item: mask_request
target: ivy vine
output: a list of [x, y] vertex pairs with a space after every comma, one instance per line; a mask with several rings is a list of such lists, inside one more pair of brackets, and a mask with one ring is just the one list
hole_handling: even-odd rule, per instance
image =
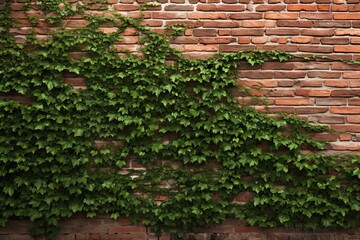
[[[237, 67], [245, 61], [253, 65], [269, 61], [288, 61], [293, 55], [276, 51], [249, 51], [217, 55], [204, 60], [187, 59], [179, 52], [170, 47], [168, 35], [158, 35], [140, 24], [138, 20], [118, 16], [103, 18], [89, 18], [89, 25], [73, 30], [59, 30], [47, 42], [39, 42], [30, 36], [25, 44], [16, 44], [9, 31], [12, 23], [7, 11], [0, 13], [1, 30], [0, 39], [0, 120], [0, 225], [4, 226], [10, 218], [30, 219], [39, 225], [31, 231], [34, 236], [46, 235], [49, 240], [56, 236], [59, 221], [80, 212], [92, 218], [98, 213], [108, 213], [113, 218], [126, 215], [135, 221], [140, 220], [159, 235], [164, 231], [181, 238], [182, 233], [197, 231], [201, 227], [218, 224], [228, 216], [245, 220], [248, 224], [263, 227], [297, 227], [310, 229], [359, 226], [360, 218], [360, 162], [358, 156], [335, 156], [318, 153], [307, 155], [301, 153], [302, 149], [322, 150], [325, 144], [310, 137], [315, 133], [327, 131], [325, 127], [312, 125], [303, 120], [287, 115], [272, 118], [236, 101], [232, 95], [234, 89], [244, 92], [236, 83]], [[125, 58], [118, 55], [113, 43], [121, 40], [121, 32], [130, 27], [135, 28], [141, 37], [142, 47], [140, 55], [128, 54]], [[66, 74], [81, 76], [86, 80], [86, 89], [79, 91], [63, 81]], [[43, 11], [56, 12], [55, 16], [68, 16], [58, 11], [59, 3], [67, 1], [37, 1]], [[104, 22], [118, 28], [117, 32], [106, 34], [98, 29]], [[246, 192], [254, 197], [241, 205], [233, 199]], [[73, 59], [71, 52], [86, 52], [81, 59]], [[141, 165], [141, 168], [131, 168], [134, 164]], [[166, 199], [159, 204], [159, 196]]]

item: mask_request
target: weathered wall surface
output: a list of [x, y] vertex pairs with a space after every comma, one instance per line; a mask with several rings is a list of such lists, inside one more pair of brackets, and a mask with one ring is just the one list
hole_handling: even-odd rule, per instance
[[[244, 63], [239, 70], [239, 85], [261, 87], [253, 92], [257, 95], [267, 97], [267, 106], [251, 102], [251, 99], [238, 96], [239, 102], [253, 104], [258, 110], [269, 113], [282, 112], [297, 114], [317, 124], [325, 124], [341, 134], [320, 134], [317, 138], [329, 141], [327, 148], [332, 154], [341, 151], [360, 151], [360, 65], [351, 65], [337, 60], [357, 60], [360, 56], [360, 0], [203, 0], [159, 0], [161, 6], [149, 7], [143, 13], [139, 12], [144, 0], [109, 0], [105, 8], [114, 10], [130, 17], [137, 17], [143, 14], [144, 24], [159, 32], [163, 32], [166, 26], [180, 23], [194, 27], [186, 30], [185, 35], [172, 39], [173, 46], [193, 58], [203, 58], [211, 56], [217, 51], [230, 52], [253, 49], [278, 50], [311, 56], [315, 54], [329, 57], [321, 60], [306, 62], [295, 59], [286, 63], [266, 63], [261, 66], [252, 67]], [[229, 220], [221, 225], [210, 229], [205, 229], [199, 234], [188, 236], [188, 239], [246, 239], [250, 240], [351, 239], [360, 239], [359, 230], [315, 232], [308, 232], [292, 229], [262, 229], [245, 226], [241, 221]], [[103, 216], [92, 219], [86, 219], [80, 217], [63, 222], [59, 239], [158, 239], [150, 232], [140, 224], [134, 225], [125, 219], [115, 221]], [[24, 13], [21, 9], [25, 0], [12, 0], [12, 17], [17, 19], [17, 27], [11, 30], [16, 36], [19, 43], [24, 42], [24, 35], [30, 30], [34, 30], [40, 38], [46, 38], [56, 27], [50, 26], [42, 20], [43, 16], [36, 8]], [[30, 223], [23, 221], [12, 221], [6, 228], [0, 229], [0, 239], [8, 240], [17, 239], [32, 239], [28, 234]], [[126, 50], [138, 52], [138, 37], [131, 28], [124, 32], [124, 41], [116, 45], [120, 53]], [[64, 21], [67, 28], [79, 27], [88, 24], [82, 16], [75, 16]], [[29, 15], [41, 18], [39, 23], [33, 26], [28, 20]], [[101, 14], [100, 5], [92, 5], [92, 14]], [[74, 85], [82, 86], [82, 82], [69, 78], [69, 84], [73, 81]], [[114, 29], [103, 26], [102, 31], [111, 33]], [[160, 239], [170, 239], [168, 235]]]

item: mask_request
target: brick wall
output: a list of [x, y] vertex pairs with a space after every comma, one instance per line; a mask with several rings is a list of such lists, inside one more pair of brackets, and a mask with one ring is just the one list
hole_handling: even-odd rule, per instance
[[[284, 228], [259, 228], [246, 226], [241, 220], [228, 219], [221, 224], [212, 228], [205, 228], [200, 230], [200, 233], [186, 235], [184, 240], [360, 240], [360, 229], [356, 230], [346, 231], [342, 230], [334, 231], [322, 231], [308, 232], [296, 229]], [[56, 240], [157, 240], [157, 237], [140, 223], [132, 225], [129, 219], [123, 218], [113, 220], [104, 215], [101, 215], [91, 219], [88, 219], [83, 216], [79, 215], [71, 219], [62, 222], [60, 232]], [[9, 222], [6, 228], [0, 228], [0, 240], [33, 240], [28, 234], [29, 229], [34, 225], [29, 222], [16, 220]], [[163, 240], [171, 240], [171, 236], [167, 235], [163, 235], [158, 239]]]
[[[267, 113], [284, 112], [298, 115], [316, 124], [325, 124], [342, 134], [319, 134], [317, 138], [329, 141], [327, 148], [330, 153], [356, 151], [360, 150], [360, 66], [343, 63], [335, 59], [355, 60], [360, 58], [360, 0], [159, 0], [161, 6], [149, 7], [144, 13], [144, 24], [159, 32], [163, 32], [166, 25], [181, 23], [194, 27], [186, 30], [185, 35], [171, 40], [174, 47], [182, 51], [186, 56], [194, 58], [205, 58], [213, 55], [215, 51], [230, 52], [252, 49], [282, 50], [297, 54], [311, 55], [315, 54], [327, 56], [328, 59], [306, 62], [295, 59], [285, 63], [266, 63], [261, 66], [252, 67], [244, 62], [239, 69], [239, 77], [238, 81], [240, 85], [261, 87], [252, 93], [261, 96], [266, 96], [267, 106], [255, 103], [251, 99], [236, 96], [240, 103], [249, 103], [259, 110]], [[241, 239], [256, 240], [265, 239], [269, 240], [332, 239], [360, 239], [360, 230], [315, 232], [305, 232], [293, 229], [261, 229], [245, 226], [241, 221], [229, 220], [213, 229], [205, 229], [199, 234], [193, 236], [197, 239]], [[127, 219], [111, 220], [104, 215], [90, 220], [80, 216], [63, 222], [59, 239], [157, 239], [140, 224], [132, 225]], [[11, 30], [17, 37], [17, 42], [23, 42], [27, 31], [31, 29], [36, 31], [38, 38], [46, 38], [54, 29], [41, 20], [44, 16], [35, 8], [25, 13], [21, 10], [24, 0], [12, 0], [12, 16], [17, 19], [17, 27]], [[24, 221], [11, 221], [6, 228], [0, 229], [0, 240], [31, 239], [27, 234], [31, 223]], [[108, 8], [120, 12], [129, 17], [140, 17], [140, 8], [145, 0], [109, 0]], [[139, 51], [138, 37], [131, 28], [124, 32], [124, 41], [116, 45], [120, 54], [126, 50], [133, 52]], [[82, 27], [87, 22], [80, 15], [65, 20], [66, 28]], [[28, 16], [39, 16], [41, 21], [33, 27], [27, 19]], [[92, 5], [92, 14], [101, 14], [100, 5]], [[70, 78], [66, 79], [81, 88], [83, 81]], [[111, 32], [115, 29], [103, 27], [103, 32]], [[168, 235], [160, 239], [169, 239]], [[0, 4], [6, 1], [0, 0]]]

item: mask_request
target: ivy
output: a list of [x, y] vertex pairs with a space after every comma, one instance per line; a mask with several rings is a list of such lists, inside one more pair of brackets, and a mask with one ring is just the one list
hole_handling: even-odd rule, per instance
[[[127, 216], [148, 226], [159, 235], [164, 231], [180, 238], [182, 234], [219, 223], [229, 216], [245, 220], [248, 224], [263, 227], [287, 226], [311, 229], [358, 226], [360, 219], [360, 162], [358, 156], [333, 156], [320, 153], [324, 144], [313, 139], [312, 134], [327, 131], [325, 127], [312, 125], [303, 120], [287, 115], [272, 118], [245, 105], [239, 105], [232, 95], [234, 88], [246, 95], [247, 90], [236, 86], [237, 68], [245, 62], [255, 65], [270, 61], [286, 61], [294, 56], [280, 51], [247, 51], [227, 54], [219, 53], [214, 57], [202, 60], [187, 59], [169, 46], [169, 35], [159, 35], [142, 26], [139, 20], [118, 16], [103, 18], [88, 17], [90, 25], [74, 30], [60, 30], [44, 43], [30, 37], [24, 45], [15, 44], [9, 32], [11, 21], [4, 13], [0, 18], [2, 32], [0, 40], [0, 90], [2, 97], [0, 104], [0, 225], [4, 226], [10, 218], [30, 219], [39, 225], [31, 231], [34, 236], [46, 235], [49, 240], [56, 236], [59, 221], [80, 212], [92, 217], [99, 213], [107, 213], [112, 217]], [[142, 38], [141, 55], [129, 54], [125, 57], [118, 56], [113, 43], [121, 40], [120, 33], [129, 27], [135, 28]], [[77, 90], [63, 81], [66, 74], [78, 75], [86, 80], [86, 90]], [[55, 16], [67, 17], [68, 13], [58, 12], [59, 3], [70, 4], [63, 1], [43, 1], [40, 8], [46, 13], [56, 12]], [[97, 27], [105, 23], [118, 27], [119, 31], [112, 34], [105, 34]], [[237, 195], [251, 192], [253, 198], [243, 204], [234, 201]], [[80, 60], [73, 58], [71, 52], [86, 52]], [[301, 149], [317, 150], [316, 154], [302, 155]], [[176, 26], [171, 29], [177, 33], [183, 28]], [[159, 195], [166, 199], [159, 204]], [[134, 163], [141, 167], [130, 168]]]

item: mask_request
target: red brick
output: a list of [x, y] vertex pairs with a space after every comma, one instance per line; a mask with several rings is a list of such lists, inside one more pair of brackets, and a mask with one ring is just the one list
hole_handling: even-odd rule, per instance
[[360, 114], [360, 107], [330, 107], [330, 112], [336, 114]]
[[[223, 52], [233, 52], [247, 50], [251, 50], [255, 49], [255, 46], [243, 45], [220, 45], [219, 48], [220, 51]], [[250, 39], [249, 40], [250, 42]]]
[[301, 114], [310, 114], [323, 113], [328, 112], [329, 109], [326, 107], [296, 107], [295, 110], [296, 113]]
[[359, 96], [360, 94], [360, 90], [333, 90], [331, 94], [331, 96], [338, 97], [348, 97]]
[[301, 80], [300, 83], [301, 86], [304, 87], [322, 87], [323, 85], [323, 81], [321, 80]]
[[303, 44], [310, 43], [315, 39], [312, 37], [296, 36], [297, 37], [292, 37], [291, 40], [292, 41], [290, 42]]
[[138, 4], [115, 4], [114, 6], [113, 4], [114, 10], [119, 11], [133, 11], [138, 10], [140, 9], [140, 5]]
[[302, 29], [301, 32], [302, 35], [311, 36], [333, 36], [334, 34], [334, 30], [332, 29]]
[[306, 76], [306, 72], [297, 72], [291, 71], [293, 72], [286, 72], [279, 71], [275, 72], [275, 78], [294, 79], [297, 78], [302, 78]]
[[277, 22], [277, 26], [280, 27], [294, 27], [309, 28], [313, 26], [313, 23], [311, 21], [305, 20], [292, 21], [286, 20], [278, 20]]
[[226, 37], [212, 37], [210, 38], [201, 38], [199, 39], [199, 43], [206, 44], [227, 44], [233, 42], [237, 41], [236, 40], [236, 38]]
[[249, 44], [250, 42], [250, 37], [239, 37], [238, 39], [238, 43], [241, 44]]
[[347, 29], [345, 30], [335, 30], [335, 35], [341, 36], [345, 35], [354, 36], [360, 36], [360, 30], [357, 30]]
[[246, 10], [244, 9], [246, 9], [244, 5], [230, 5], [220, 4], [222, 5], [217, 5], [216, 10], [218, 11], [235, 12], [241, 12]]
[[242, 78], [259, 79], [269, 79], [273, 78], [274, 74], [274, 72], [270, 71], [239, 71], [239, 76]]
[[318, 20], [316, 19], [323, 20], [328, 20], [332, 19], [332, 13], [302, 13], [304, 12], [300, 13], [300, 17], [301, 19], [305, 19]]
[[357, 125], [353, 124], [348, 124], [346, 125], [332, 125], [331, 128], [332, 129], [335, 131], [344, 132], [356, 132], [356, 133], [360, 132], [360, 125], [356, 124]]
[[[347, 141], [351, 140], [351, 134], [339, 134], [339, 140], [342, 141]], [[353, 117], [352, 115], [351, 117]]]
[[[324, 141], [328, 141], [326, 142], [332, 141], [336, 141], [338, 138], [338, 136], [334, 134], [322, 133], [318, 134], [315, 134], [314, 137], [315, 140]], [[326, 122], [321, 122], [320, 120], [320, 123], [324, 123]], [[331, 121], [327, 123], [329, 123], [332, 121], [330, 120]]]
[[[334, 143], [330, 143], [330, 149], [334, 150], [338, 150], [345, 151], [343, 150], [351, 151], [355, 151], [360, 150], [360, 144], [356, 142], [338, 142]], [[332, 127], [333, 130], [337, 129], [337, 131], [345, 131], [343, 130], [338, 130], [343, 128], [341, 127], [343, 126], [339, 125], [335, 127]], [[358, 129], [357, 131], [359, 131]]]
[[360, 14], [356, 13], [334, 13], [333, 16], [334, 19], [337, 20], [360, 20]]
[[264, 30], [262, 29], [235, 29], [231, 30], [231, 35], [236, 36], [263, 36], [264, 32]]
[[267, 34], [265, 35], [288, 35], [286, 36], [293, 35], [298, 35], [300, 31], [299, 29], [274, 29], [268, 28], [265, 33]]
[[348, 10], [348, 6], [344, 5], [332, 5], [331, 7], [331, 11], [336, 12], [347, 12]]
[[312, 21], [313, 25], [313, 27], [326, 28], [347, 28], [351, 27], [351, 22], [347, 21]]
[[216, 5], [214, 4], [198, 4], [196, 8], [198, 12], [199, 11], [216, 11]]
[[338, 106], [345, 105], [347, 104], [347, 100], [343, 98], [320, 98], [315, 100], [316, 105], [323, 106]]
[[291, 97], [295, 94], [293, 94], [293, 90], [276, 89], [271, 90], [268, 94], [269, 96], [276, 97]]
[[291, 105], [295, 106], [302, 105], [309, 105], [310, 103], [309, 99], [305, 98], [277, 98], [279, 99], [275, 99], [275, 104], [278, 105]]
[[329, 45], [339, 45], [341, 44], [345, 45], [349, 44], [350, 41], [349, 38], [321, 38], [321, 40], [320, 40], [322, 44]]
[[153, 18], [156, 19], [185, 19], [187, 17], [186, 13], [181, 13], [173, 12], [175, 13], [165, 12], [153, 12], [152, 15]]
[[[345, 123], [345, 118], [343, 117], [326, 116], [325, 116], [319, 116], [318, 119], [319, 123], [332, 124], [341, 124]], [[333, 134], [331, 139], [322, 139], [325, 140], [330, 141], [334, 141], [338, 138], [336, 137], [338, 136], [334, 135]]]
[[272, 5], [266, 4], [268, 5], [260, 5], [256, 7], [256, 11], [258, 12], [271, 11], [281, 11], [286, 9], [286, 5]]
[[206, 28], [238, 28], [239, 26], [239, 22], [235, 21], [207, 21], [203, 22], [203, 27]]
[[264, 43], [268, 42], [268, 38], [264, 37], [253, 37], [251, 40], [252, 43], [257, 44], [266, 44]]
[[131, 233], [146, 232], [146, 228], [141, 226], [123, 226], [119, 227], [109, 227], [108, 229], [108, 233]]
[[347, 80], [325, 80], [325, 83], [324, 81], [325, 86], [330, 87], [344, 88], [349, 86], [349, 81]]
[[193, 13], [188, 13], [188, 18], [191, 19], [196, 19], [194, 20], [201, 19], [228, 19], [227, 14], [223, 13], [208, 13], [192, 12]]
[[274, 80], [242, 80], [238, 81], [238, 83], [243, 86], [252, 86], [269, 87], [276, 87], [278, 85], [278, 81]]
[[318, 11], [330, 11], [331, 7], [331, 5], [320, 4], [322, 5], [318, 5]]
[[337, 79], [341, 77], [341, 72], [327, 71], [309, 71], [307, 74], [308, 77], [311, 78], [330, 78], [332, 79], [337, 78]]
[[301, 52], [309, 52], [326, 53], [332, 53], [333, 51], [333, 47], [331, 46], [325, 46], [309, 45], [302, 45], [298, 47], [298, 50]]
[[196, 37], [207, 36], [216, 36], [217, 34], [217, 29], [194, 29], [193, 31], [193, 35]]
[[272, 20], [267, 21], [263, 21], [261, 20], [257, 21], [249, 20], [248, 20], [241, 21], [241, 27], [248, 28], [261, 28], [266, 27], [271, 28], [269, 27], [274, 27], [276, 26], [275, 21], [270, 21]]
[[214, 52], [218, 51], [218, 45], [184, 45], [183, 47], [184, 51], [198, 51], [202, 52], [200, 51], [209, 52]]
[[281, 19], [294, 20], [298, 19], [299, 14], [297, 13], [274, 13], [266, 12], [265, 15], [265, 19]]
[[296, 89], [295, 91], [295, 95], [302, 96], [319, 97], [329, 97], [331, 93], [331, 90], [324, 90], [306, 89]]
[[229, 14], [229, 18], [232, 19], [238, 20], [253, 19], [261, 19], [262, 17], [262, 13], [235, 13], [233, 14]]
[[343, 74], [343, 78], [348, 79], [359, 79], [360, 77], [360, 73], [359, 71], [355, 71], [353, 72], [344, 72]]
[[[317, 11], [317, 5], [303, 4], [289, 4], [287, 7], [288, 11]], [[301, 14], [300, 15], [301, 17]]]
[[335, 63], [331, 63], [331, 69], [336, 70], [360, 70], [360, 65], [356, 64], [350, 64], [339, 62], [333, 62]]
[[348, 105], [351, 106], [353, 105], [358, 106], [360, 105], [360, 98], [353, 98], [348, 100]]
[[351, 44], [360, 44], [360, 38], [351, 38], [350, 41]]
[[169, 5], [165, 6], [164, 10], [167, 11], [192, 11], [194, 10], [194, 6], [190, 5]]

